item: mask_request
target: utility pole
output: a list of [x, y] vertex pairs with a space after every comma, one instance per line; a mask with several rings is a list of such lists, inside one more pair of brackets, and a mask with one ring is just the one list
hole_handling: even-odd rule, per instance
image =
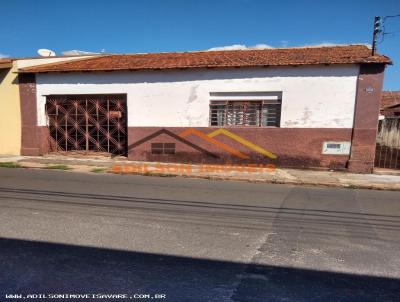
[[373, 37], [372, 46], [372, 56], [374, 56], [376, 51], [377, 37], [377, 36], [381, 31], [381, 17], [377, 16], [375, 16], [374, 21]]

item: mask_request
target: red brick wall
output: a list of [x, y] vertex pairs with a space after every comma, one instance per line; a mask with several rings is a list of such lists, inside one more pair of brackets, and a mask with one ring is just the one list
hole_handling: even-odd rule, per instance
[[[221, 134], [213, 138], [240, 151], [245, 154], [249, 155], [250, 159], [241, 159], [206, 141], [194, 135], [186, 136], [187, 140], [216, 155], [220, 158], [214, 158], [187, 145], [165, 134], [163, 134], [148, 141], [129, 150], [128, 158], [132, 160], [145, 161], [155, 161], [205, 163], [221, 163], [225, 162], [240, 163], [263, 163], [267, 164], [271, 163], [283, 167], [320, 167], [345, 169], [349, 156], [322, 155], [323, 141], [350, 141], [352, 129], [323, 129], [281, 128], [226, 128], [231, 132], [277, 155], [277, 159], [271, 159]], [[163, 128], [155, 127], [129, 127], [128, 132], [128, 140], [130, 145]], [[151, 144], [156, 142], [171, 143], [176, 143], [176, 155], [157, 155], [151, 154]], [[181, 128], [169, 127], [165, 129], [177, 134], [189, 128]], [[194, 128], [206, 134], [218, 129], [216, 128]]]
[[36, 83], [34, 74], [19, 74], [19, 90], [20, 94], [21, 114], [22, 127], [21, 136], [21, 155], [35, 156], [40, 154], [40, 144], [37, 144], [40, 140], [38, 136], [37, 118], [36, 95]]
[[352, 139], [352, 149], [348, 167], [350, 171], [361, 173], [371, 173], [374, 167], [374, 163], [376, 144], [376, 138], [379, 115], [379, 108], [381, 97], [385, 65], [379, 64], [367, 64], [361, 65], [357, 85], [357, 89], [354, 124]]

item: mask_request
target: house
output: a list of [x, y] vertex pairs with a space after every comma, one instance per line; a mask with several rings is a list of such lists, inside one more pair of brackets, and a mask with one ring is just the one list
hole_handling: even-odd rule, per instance
[[19, 155], [21, 147], [21, 123], [20, 104], [18, 84], [18, 77], [16, 64], [10, 58], [0, 58], [0, 154], [11, 155]]
[[89, 152], [103, 152], [126, 156], [132, 160], [149, 161], [219, 163], [271, 163], [283, 167], [309, 167], [343, 169], [364, 173], [372, 171], [375, 153], [375, 142], [384, 70], [390, 59], [382, 55], [371, 55], [371, 49], [363, 45], [343, 46], [221, 51], [210, 51], [109, 55], [19, 68], [20, 93], [23, 124], [22, 131], [22, 155], [38, 155], [53, 151], [81, 151], [83, 156]]
[[[18, 68], [29, 67], [50, 63], [65, 61], [91, 57], [89, 56], [63, 56], [59, 57], [45, 57], [23, 58], [0, 58], [0, 109], [0, 155], [21, 155], [21, 108], [19, 91]], [[23, 118], [29, 118], [29, 114]]]
[[385, 117], [389, 118], [394, 117], [400, 117], [400, 91], [383, 91], [380, 106], [380, 114]]

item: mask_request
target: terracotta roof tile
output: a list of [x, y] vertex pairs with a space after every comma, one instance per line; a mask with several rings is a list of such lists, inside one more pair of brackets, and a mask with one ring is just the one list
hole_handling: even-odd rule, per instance
[[382, 94], [380, 108], [381, 106], [381, 109], [389, 108], [393, 106], [398, 105], [400, 104], [400, 91], [383, 91]]
[[186, 52], [136, 54], [118, 55], [107, 55], [67, 62], [46, 64], [22, 69], [20, 72], [38, 73], [45, 72], [92, 71], [137, 70], [145, 70], [193, 68], [215, 68], [238, 67], [277, 66], [304, 65], [331, 64], [350, 64], [373, 63], [391, 64], [390, 58], [380, 55], [371, 56], [371, 51], [368, 47], [361, 45], [350, 45], [348, 46], [294, 48], [246, 50]]

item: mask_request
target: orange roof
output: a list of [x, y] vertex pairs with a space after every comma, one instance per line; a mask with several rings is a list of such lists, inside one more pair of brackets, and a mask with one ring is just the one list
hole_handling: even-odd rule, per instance
[[380, 108], [381, 106], [381, 109], [389, 108], [393, 106], [398, 105], [400, 104], [400, 91], [383, 91], [382, 94]]
[[357, 64], [372, 63], [391, 64], [390, 58], [377, 54], [371, 57], [371, 49], [363, 45], [349, 45], [347, 46], [293, 48], [259, 49], [220, 51], [179, 52], [165, 53], [130, 54], [122, 55], [107, 55], [65, 62], [54, 63], [24, 68], [19, 72], [30, 73], [57, 72], [90, 71], [138, 70], [182, 69], [189, 68], [216, 68], [239, 67], [276, 66], [287, 66], [329, 64]]

